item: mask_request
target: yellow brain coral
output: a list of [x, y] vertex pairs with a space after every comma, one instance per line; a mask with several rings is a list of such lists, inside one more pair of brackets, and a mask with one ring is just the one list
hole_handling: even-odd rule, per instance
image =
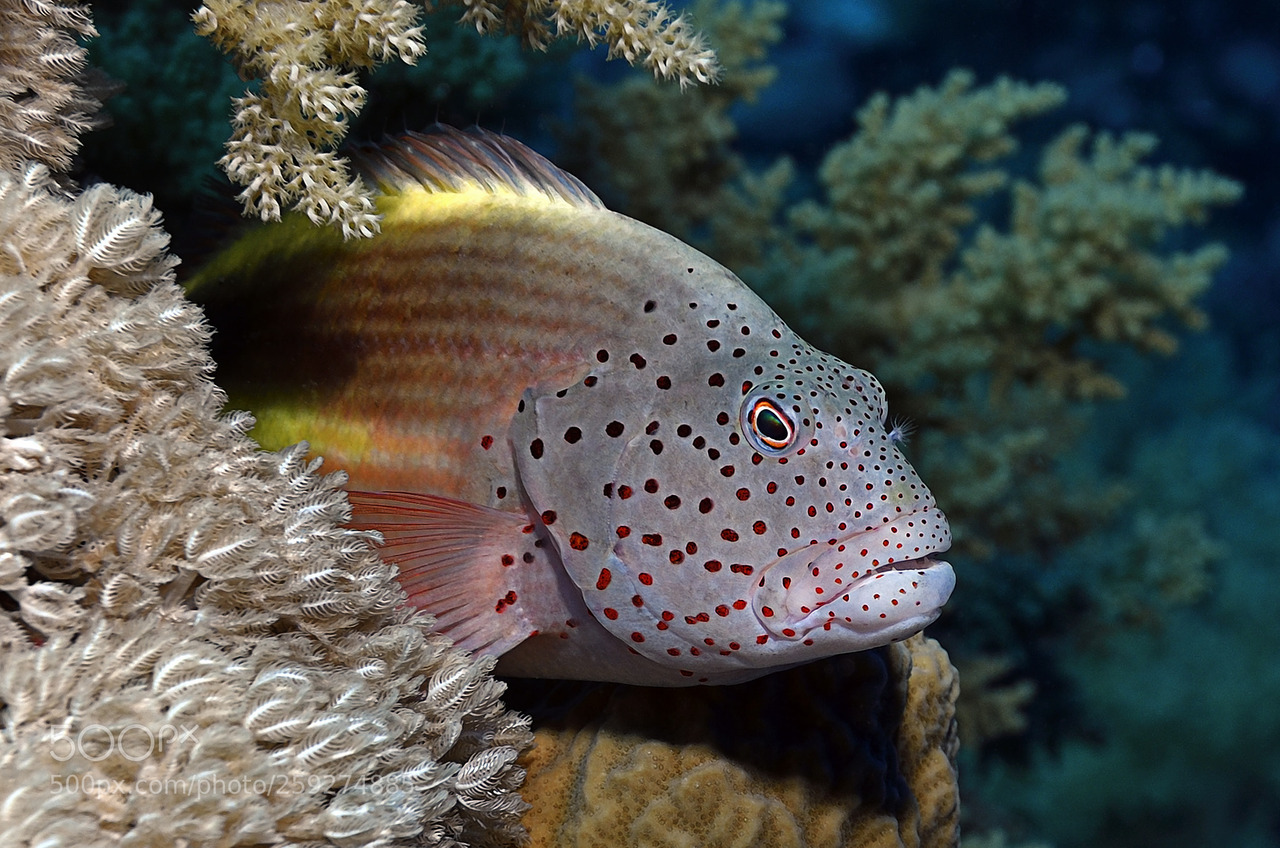
[[958, 793], [954, 760], [957, 748], [954, 709], [958, 678], [939, 644], [919, 636], [879, 651], [834, 658], [738, 686], [680, 690], [596, 687], [556, 719], [549, 704], [539, 705], [535, 748], [522, 761], [529, 773], [522, 794], [533, 806], [523, 819], [536, 846], [576, 847], [641, 845], [668, 848], [703, 846], [858, 846], [862, 848], [941, 848], [958, 844]]

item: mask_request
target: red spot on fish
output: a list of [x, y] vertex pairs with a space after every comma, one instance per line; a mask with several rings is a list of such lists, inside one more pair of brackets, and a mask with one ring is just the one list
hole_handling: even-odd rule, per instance
[[739, 538], [737, 532], [731, 529], [727, 528], [722, 530], [720, 535], [723, 540], [731, 542], [737, 542]]
[[638, 576], [638, 580], [645, 586], [652, 585], [653, 581], [652, 577], [649, 573], [641, 572]]
[[660, 546], [662, 543], [662, 538], [661, 534], [653, 533], [651, 534], [642, 534], [642, 543], [649, 546]]
[[773, 617], [774, 613], [772, 609], [766, 605], [761, 608], [761, 613], [766, 617]]
[[642, 596], [637, 594], [632, 597], [631, 601], [634, 607], [641, 608], [644, 604]]
[[620, 538], [625, 538], [629, 536], [632, 530], [626, 525], [622, 525], [616, 528], [616, 535]]
[[737, 490], [736, 495], [737, 499], [741, 501], [747, 501], [750, 497], [750, 490], [744, 487]]
[[625, 485], [621, 485], [617, 487], [617, 492], [620, 499], [629, 499], [633, 493], [632, 487]]
[[637, 632], [632, 632], [630, 637], [632, 641], [637, 643], [641, 643], [645, 641], [645, 637], [641, 633]]
[[743, 599], [739, 599], [734, 601], [732, 605], [735, 610], [743, 610], [747, 606], [747, 602]]
[[514, 564], [514, 557], [510, 554], [504, 554], [501, 558], [502, 566], [510, 566]]
[[704, 569], [712, 573], [718, 572], [722, 568], [722, 563], [717, 560], [709, 560], [703, 564]]
[[570, 546], [573, 550], [580, 551], [586, 550], [589, 544], [589, 540], [582, 534], [574, 531], [570, 536]]
[[679, 656], [681, 652], [676, 648], [668, 648], [667, 653], [671, 656]]
[[490, 449], [494, 442], [494, 438], [490, 435], [484, 435], [480, 442], [482, 449], [486, 450]]
[[646, 492], [652, 494], [656, 493], [658, 491], [659, 485], [657, 480], [653, 478], [649, 478], [645, 482], [643, 487]]
[[713, 502], [711, 498], [704, 498], [699, 502], [699, 511], [703, 514], [707, 514], [713, 509]]
[[793, 637], [796, 635], [795, 631], [791, 628], [784, 628], [782, 631], [785, 636], [789, 637]]
[[716, 607], [715, 610], [716, 614], [721, 617], [725, 617], [729, 615], [730, 611], [729, 607], [725, 605], [721, 604]]
[[753, 572], [753, 567], [749, 565], [739, 563], [735, 563], [730, 565], [731, 572], [737, 573], [750, 576]]
[[596, 589], [603, 591], [610, 585], [611, 579], [611, 571], [607, 568], [600, 569], [601, 570], [596, 583]]
[[604, 615], [610, 620], [615, 620], [618, 618], [618, 614], [616, 610], [612, 608], [604, 608], [603, 611]]
[[767, 529], [765, 522], [761, 520], [757, 520], [753, 525], [753, 532], [757, 535], [763, 535]]
[[764, 645], [768, 640], [768, 635], [761, 635], [756, 637], [756, 643], [759, 645]]
[[669, 552], [669, 561], [674, 565], [678, 565], [682, 563], [684, 559], [684, 554], [678, 550], [674, 549]]
[[553, 510], [546, 510], [541, 514], [541, 518], [544, 524], [549, 526], [555, 523], [558, 514]]

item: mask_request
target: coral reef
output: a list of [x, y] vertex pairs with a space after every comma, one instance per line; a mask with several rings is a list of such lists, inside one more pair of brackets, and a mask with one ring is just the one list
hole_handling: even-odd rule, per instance
[[[363, 107], [368, 92], [359, 84], [358, 71], [397, 58], [412, 64], [426, 51], [416, 7], [404, 0], [364, 0], [349, 5], [312, 0], [244, 3], [237, 0], [210, 0], [193, 14], [197, 31], [233, 57], [242, 76], [259, 82], [259, 88], [237, 99], [232, 138], [220, 163], [232, 181], [244, 187], [239, 197], [247, 214], [276, 221], [287, 204], [304, 213], [314, 224], [339, 224], [345, 237], [373, 235], [379, 227], [369, 188], [350, 173], [346, 160], [334, 151], [347, 132], [349, 119]], [[715, 57], [684, 19], [654, 0], [548, 2], [467, 0], [461, 20], [482, 31], [516, 31], [532, 47], [544, 48], [553, 37], [574, 36], [591, 44], [604, 41], [611, 55], [649, 68], [660, 78], [677, 80], [682, 88], [691, 81], [712, 82], [719, 74]]]
[[[174, 283], [174, 259], [149, 198], [101, 183], [77, 195], [39, 162], [27, 160], [20, 169], [0, 168], [0, 644], [4, 659], [0, 680], [0, 829], [10, 843], [55, 845], [184, 844], [194, 845], [516, 844], [521, 838], [518, 754], [531, 742], [527, 719], [504, 709], [490, 663], [471, 659], [431, 631], [431, 618], [399, 609], [403, 593], [365, 535], [339, 526], [349, 515], [340, 475], [319, 476], [303, 445], [268, 455], [244, 435], [253, 420], [245, 414], [220, 415], [225, 396], [209, 381], [208, 326]], [[78, 5], [36, 4], [56, 26], [84, 32], [88, 18]], [[85, 122], [59, 124], [68, 156]], [[25, 123], [3, 128], [8, 138], [32, 132]], [[11, 18], [32, 4], [0, 3]]]
[[523, 792], [533, 806], [525, 817], [535, 846], [645, 845], [650, 846], [904, 846], [934, 848], [958, 845], [958, 794], [954, 761], [958, 743], [954, 713], [958, 681], [945, 653], [934, 641], [918, 636], [886, 648], [819, 662], [737, 686], [692, 690], [660, 690], [610, 686], [591, 689], [557, 713], [552, 698], [531, 706], [537, 718], [536, 747], [521, 760], [530, 770]]

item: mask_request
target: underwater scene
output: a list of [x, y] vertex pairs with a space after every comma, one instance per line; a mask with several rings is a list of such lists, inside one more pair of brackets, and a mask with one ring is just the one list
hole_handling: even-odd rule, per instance
[[[0, 1], [0, 845], [965, 846], [969, 848], [1280, 848], [1280, 576], [1280, 115], [1280, 9], [1241, 0], [689, 0], [555, 0]], [[654, 548], [678, 572], [622, 568]], [[874, 546], [907, 537], [916, 547], [881, 563]], [[875, 471], [833, 465], [861, 446]], [[827, 542], [822, 542], [840, 517], [863, 529]], [[507, 578], [522, 561], [550, 577]]]

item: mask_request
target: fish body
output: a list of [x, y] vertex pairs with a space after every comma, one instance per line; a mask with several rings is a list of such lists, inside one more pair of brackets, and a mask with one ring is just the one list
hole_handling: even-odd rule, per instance
[[380, 530], [412, 603], [430, 611], [461, 647], [501, 656], [500, 673], [677, 686], [736, 682], [823, 656], [875, 647], [913, 634], [935, 619], [955, 584], [951, 566], [933, 556], [950, 546], [946, 519], [889, 434], [884, 392], [873, 376], [807, 345], [729, 270], [674, 238], [607, 209], [579, 183], [518, 143], [493, 134], [443, 131], [405, 137], [361, 156], [361, 166], [382, 188], [383, 235], [352, 243], [299, 221], [251, 233], [207, 266], [191, 286], [230, 345], [219, 354], [220, 381], [259, 416], [258, 436], [270, 446], [305, 439], [349, 474], [355, 526]]

